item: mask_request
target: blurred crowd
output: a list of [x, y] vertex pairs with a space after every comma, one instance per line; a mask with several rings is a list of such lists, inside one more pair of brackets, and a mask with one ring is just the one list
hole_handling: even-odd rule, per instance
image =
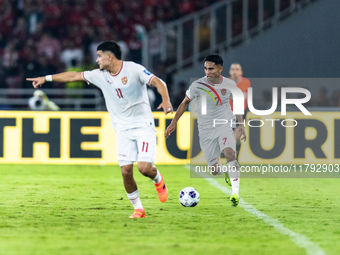
[[115, 1], [105, 0], [92, 1], [88, 0], [0, 0], [0, 58], [1, 62], [0, 71], [0, 88], [13, 88], [32, 87], [29, 83], [24, 81], [24, 77], [35, 77], [67, 70], [80, 70], [96, 68], [96, 48], [99, 43], [105, 40], [114, 40], [122, 46], [123, 59], [142, 63], [142, 40], [143, 31], [148, 31], [161, 23], [170, 21], [205, 7], [216, 1], [206, 0], [197, 1], [191, 0], [176, 0], [172, 1], [162, 0], [133, 0], [129, 1], [119, 0]]

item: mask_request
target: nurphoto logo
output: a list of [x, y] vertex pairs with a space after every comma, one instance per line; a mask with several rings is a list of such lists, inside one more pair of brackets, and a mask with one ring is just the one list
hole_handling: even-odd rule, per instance
[[[313, 115], [302, 105], [307, 102], [311, 99], [311, 95], [310, 91], [304, 88], [292, 87], [281, 87], [281, 116], [286, 116], [286, 111], [287, 105], [294, 105], [305, 115]], [[277, 108], [278, 104], [278, 88], [273, 86], [272, 91], [272, 104], [270, 108], [266, 110], [261, 110], [255, 109], [253, 102], [253, 88], [249, 86], [248, 91], [247, 103], [250, 112], [256, 115], [265, 116], [269, 115], [275, 112]], [[230, 90], [233, 97], [233, 115], [244, 115], [244, 94], [238, 87], [232, 86], [225, 87]], [[253, 127], [260, 127], [264, 125], [266, 121], [271, 122], [273, 128], [275, 122], [281, 119], [265, 119], [264, 121], [259, 119], [253, 119], [248, 121], [248, 126]], [[201, 88], [200, 89], [206, 92], [214, 101], [216, 106], [220, 103], [222, 105], [221, 99], [215, 89], [207, 84], [201, 83], [211, 90], [216, 96], [212, 95], [207, 89]], [[231, 121], [233, 120], [220, 119], [214, 119], [213, 126], [225, 124], [230, 123], [231, 126], [237, 124], [245, 126], [246, 125], [245, 120], [240, 123]], [[298, 124], [296, 120], [292, 119], [281, 120], [281, 125], [284, 127], [294, 127]], [[201, 103], [202, 101], [201, 114], [203, 115], [207, 115], [207, 98], [205, 94], [203, 94]], [[304, 97], [296, 98], [289, 98], [289, 93], [299, 93], [305, 96]], [[292, 126], [287, 124], [288, 120], [289, 121], [293, 122]], [[259, 125], [255, 125], [254, 122], [259, 122]]]

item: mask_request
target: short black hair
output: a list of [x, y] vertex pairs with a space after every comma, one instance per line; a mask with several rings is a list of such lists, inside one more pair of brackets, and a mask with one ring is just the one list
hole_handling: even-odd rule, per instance
[[205, 57], [204, 61], [207, 61], [215, 63], [215, 65], [219, 65], [223, 66], [223, 60], [221, 56], [219, 55], [209, 55]]
[[104, 51], [109, 51], [113, 53], [117, 59], [121, 60], [121, 57], [122, 53], [120, 47], [116, 42], [112, 41], [106, 41], [102, 43], [97, 47], [97, 51], [102, 50], [100, 51], [106, 52]]

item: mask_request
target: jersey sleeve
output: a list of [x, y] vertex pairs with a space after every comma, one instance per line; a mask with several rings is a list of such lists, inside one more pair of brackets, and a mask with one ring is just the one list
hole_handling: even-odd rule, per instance
[[149, 71], [143, 66], [138, 64], [134, 64], [136, 65], [136, 69], [135, 69], [138, 75], [140, 83], [143, 84], [150, 84], [152, 79], [153, 78], [156, 76]]
[[98, 78], [100, 75], [100, 69], [94, 69], [96, 70], [89, 71], [85, 71], [81, 72], [82, 77], [84, 81], [85, 81], [89, 84], [93, 84], [99, 87], [101, 83], [99, 81], [98, 83]]
[[185, 95], [188, 100], [192, 101], [195, 97], [194, 88], [193, 84], [187, 89], [189, 90], [187, 90]]

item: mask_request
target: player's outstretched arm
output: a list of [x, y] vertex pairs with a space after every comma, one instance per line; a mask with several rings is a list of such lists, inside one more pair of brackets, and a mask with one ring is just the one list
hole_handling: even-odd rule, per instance
[[158, 78], [156, 77], [154, 77], [151, 81], [151, 85], [157, 88], [158, 92], [161, 96], [162, 98], [162, 102], [157, 108], [157, 109], [161, 109], [162, 108], [165, 114], [170, 113], [170, 112], [173, 113], [173, 109], [170, 99], [167, 87], [165, 83]]
[[83, 81], [83, 80], [82, 76], [80, 72], [64, 72], [62, 73], [61, 73], [53, 75], [49, 75], [40, 77], [33, 78], [29, 78], [25, 79], [28, 81], [32, 81], [32, 84], [34, 88], [37, 88], [41, 86], [46, 82], [49, 81], [64, 82]]
[[164, 135], [167, 139], [169, 137], [171, 133], [175, 131], [177, 124], [177, 122], [186, 110], [190, 102], [190, 100], [185, 97], [181, 104], [179, 106], [173, 119], [170, 124], [167, 128]]

